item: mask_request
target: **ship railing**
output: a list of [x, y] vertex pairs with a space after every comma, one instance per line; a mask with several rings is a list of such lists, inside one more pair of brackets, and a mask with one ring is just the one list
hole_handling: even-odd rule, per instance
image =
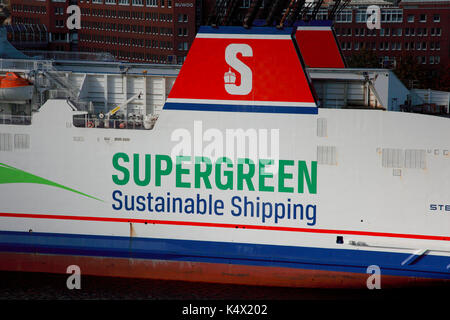
[[0, 70], [6, 71], [17, 72], [24, 72], [28, 73], [32, 70], [44, 70], [42, 71], [52, 70], [53, 66], [51, 61], [45, 60], [37, 60], [15, 59], [0, 59]]
[[139, 119], [104, 119], [94, 119], [86, 117], [73, 117], [73, 124], [75, 127], [86, 128], [91, 128], [114, 129], [122, 129], [145, 130], [151, 130], [155, 126], [156, 118], [151, 120], [150, 122], [145, 122]]
[[0, 115], [0, 124], [4, 124], [21, 125], [31, 125], [31, 121], [32, 117], [31, 116], [21, 115], [1, 114]]

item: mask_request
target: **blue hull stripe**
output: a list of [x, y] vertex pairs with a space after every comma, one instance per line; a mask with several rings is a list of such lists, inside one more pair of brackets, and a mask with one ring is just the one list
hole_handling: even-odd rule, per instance
[[179, 110], [202, 111], [211, 111], [234, 112], [264, 113], [271, 113], [294, 114], [318, 114], [318, 107], [297, 107], [275, 106], [259, 106], [237, 105], [208, 104], [182, 103], [174, 103], [166, 102], [163, 109], [170, 110]]
[[258, 244], [235, 243], [203, 241], [109, 236], [96, 236], [90, 235], [0, 231], [0, 251], [89, 256], [148, 259], [218, 263], [275, 267], [284, 267], [314, 270], [322, 270], [361, 273], [366, 273], [367, 267], [371, 265], [378, 265], [381, 269], [382, 274], [426, 278], [450, 279], [450, 257], [430, 255], [425, 256], [416, 260], [411, 264], [403, 266], [400, 264], [411, 255], [407, 254], [358, 250], [301, 247]]

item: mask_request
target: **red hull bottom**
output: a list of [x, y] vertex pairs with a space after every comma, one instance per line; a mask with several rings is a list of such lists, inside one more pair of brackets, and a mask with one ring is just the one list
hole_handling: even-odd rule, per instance
[[[76, 265], [80, 267], [81, 275], [134, 278], [220, 283], [229, 284], [291, 287], [326, 288], [367, 288], [367, 280], [372, 274], [355, 273], [276, 267], [268, 267], [197, 262], [189, 262], [100, 257], [19, 253], [0, 252], [0, 271], [13, 271], [59, 273], [66, 273], [68, 265]], [[427, 286], [444, 283], [449, 284], [450, 280], [430, 279], [381, 275], [381, 288], [410, 287]]]

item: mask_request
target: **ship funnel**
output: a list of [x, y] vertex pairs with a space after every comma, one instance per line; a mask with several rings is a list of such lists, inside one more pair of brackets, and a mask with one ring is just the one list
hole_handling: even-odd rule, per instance
[[313, 68], [345, 68], [345, 60], [343, 57], [337, 40], [330, 21], [314, 21], [310, 22], [300, 22], [300, 24], [296, 30], [295, 37], [306, 66]]
[[300, 54], [290, 28], [280, 30], [272, 27], [255, 27], [248, 29], [241, 27], [225, 27], [215, 28], [206, 26], [200, 28], [166, 102], [164, 106], [164, 110], [183, 110], [239, 112], [308, 114], [318, 114], [317, 107], [311, 88], [310, 82], [305, 72]]

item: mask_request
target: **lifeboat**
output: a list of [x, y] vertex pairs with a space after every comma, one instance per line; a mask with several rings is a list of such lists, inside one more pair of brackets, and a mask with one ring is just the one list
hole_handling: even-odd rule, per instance
[[21, 77], [17, 74], [13, 72], [9, 72], [4, 76], [0, 76], [0, 101], [5, 101], [24, 102], [32, 99], [33, 91], [33, 85], [27, 80]]

